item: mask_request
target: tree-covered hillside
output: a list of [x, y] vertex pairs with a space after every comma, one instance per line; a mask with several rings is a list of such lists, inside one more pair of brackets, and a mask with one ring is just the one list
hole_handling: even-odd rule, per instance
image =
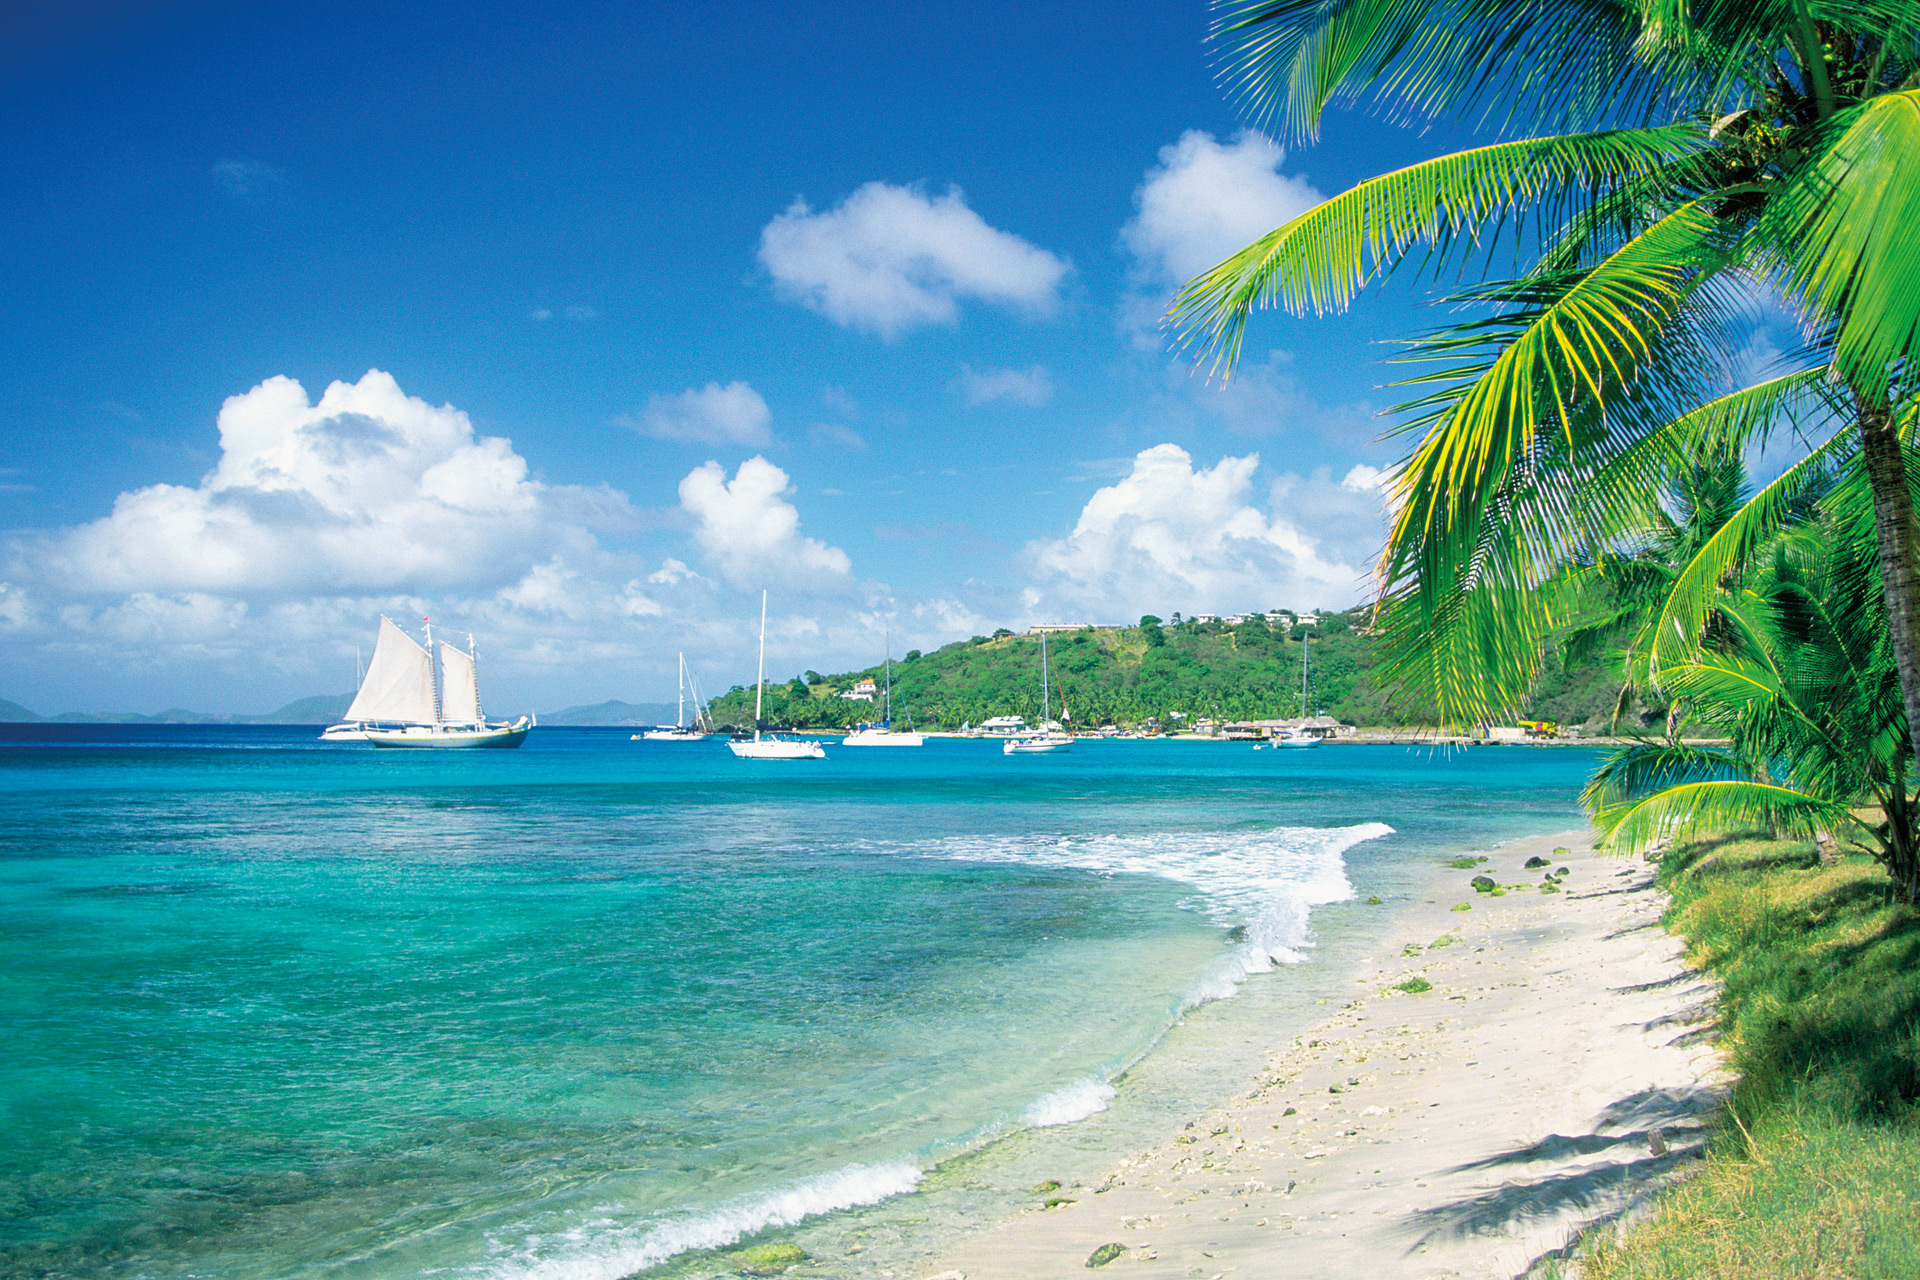
[[[1055, 714], [1063, 697], [1075, 725], [1130, 724], [1161, 720], [1280, 718], [1300, 715], [1302, 627], [1289, 634], [1258, 619], [1234, 627], [1215, 621], [1056, 633], [1047, 640], [1056, 686]], [[929, 654], [912, 653], [894, 665], [895, 719], [903, 723], [909, 713], [917, 726], [954, 728], [1004, 714], [1037, 719], [1041, 709], [1039, 637], [1003, 632], [956, 643]], [[1352, 630], [1352, 618], [1327, 616], [1309, 641], [1316, 708], [1337, 717], [1368, 724], [1422, 722], [1427, 716], [1391, 712], [1366, 675], [1371, 662], [1370, 644]], [[767, 688], [765, 722], [808, 728], [835, 728], [880, 716], [880, 706], [837, 696], [865, 677], [884, 684], [884, 671], [879, 667], [827, 677], [813, 672]], [[715, 700], [712, 712], [720, 725], [750, 725], [754, 691], [740, 687]]]
[[[1074, 726], [1160, 724], [1169, 730], [1202, 718], [1221, 720], [1288, 718], [1300, 715], [1302, 647], [1310, 651], [1313, 710], [1353, 724], [1376, 726], [1432, 724], [1432, 708], [1392, 700], [1373, 680], [1374, 641], [1355, 630], [1364, 613], [1344, 615], [1322, 615], [1318, 628], [1277, 629], [1259, 617], [1232, 627], [1222, 622], [1163, 624], [1148, 618], [1142, 626], [1051, 634], [1047, 643], [1055, 681], [1055, 715], [1063, 695]], [[1040, 638], [1003, 632], [945, 646], [931, 653], [911, 652], [893, 666], [895, 722], [925, 728], [956, 728], [1005, 714], [1037, 720], [1040, 713]], [[764, 723], [810, 729], [834, 729], [881, 717], [881, 705], [838, 696], [865, 678], [884, 686], [884, 670], [879, 667], [827, 676], [812, 671], [766, 686]], [[1596, 666], [1567, 672], [1550, 663], [1533, 701], [1539, 717], [1570, 723], [1600, 723], [1610, 714], [1619, 684]], [[752, 725], [753, 689], [738, 686], [713, 701], [712, 714], [719, 727]]]

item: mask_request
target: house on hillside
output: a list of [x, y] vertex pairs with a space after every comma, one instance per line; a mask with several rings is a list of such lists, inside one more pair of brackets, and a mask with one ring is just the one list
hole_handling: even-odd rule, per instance
[[841, 692], [837, 695], [840, 699], [861, 701], [872, 703], [878, 691], [875, 681], [869, 678], [858, 682], [849, 689]]

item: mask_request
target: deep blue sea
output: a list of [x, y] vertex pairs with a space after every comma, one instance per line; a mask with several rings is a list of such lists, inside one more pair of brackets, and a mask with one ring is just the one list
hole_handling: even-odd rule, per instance
[[589, 1279], [696, 1274], [711, 1251], [797, 1224], [857, 1221], [863, 1207], [936, 1206], [944, 1169], [1102, 1117], [1173, 1027], [1201, 1008], [1312, 988], [1450, 853], [1580, 825], [1573, 797], [1595, 757], [1580, 749], [1340, 747], [1289, 753], [1224, 743], [1089, 741], [1060, 756], [1003, 757], [996, 742], [933, 739], [921, 750], [829, 748], [826, 761], [739, 762], [718, 738], [694, 745], [630, 742], [627, 731], [538, 728], [520, 751], [396, 752], [318, 743], [311, 728], [4, 725], [0, 740], [0, 1277]]

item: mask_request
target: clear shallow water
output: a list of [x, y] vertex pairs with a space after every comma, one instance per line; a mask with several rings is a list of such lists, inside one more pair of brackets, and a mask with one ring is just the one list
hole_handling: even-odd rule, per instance
[[156, 1277], [619, 1277], [762, 1229], [909, 1191], [940, 1161], [995, 1137], [1097, 1116], [1119, 1074], [1190, 1008], [1286, 961], [1264, 984], [1296, 982], [1354, 927], [1328, 929], [1346, 898], [1403, 891], [1441, 852], [1575, 825], [1574, 794], [1592, 755], [1574, 750], [1340, 748], [1294, 754], [1223, 744], [1093, 741], [1059, 757], [1003, 758], [996, 743], [934, 740], [918, 752], [834, 748], [825, 762], [740, 763], [721, 744], [646, 744], [615, 731], [540, 729], [519, 752], [395, 753], [315, 743], [308, 729], [5, 726], [0, 743], [0, 1035], [0, 1275]]

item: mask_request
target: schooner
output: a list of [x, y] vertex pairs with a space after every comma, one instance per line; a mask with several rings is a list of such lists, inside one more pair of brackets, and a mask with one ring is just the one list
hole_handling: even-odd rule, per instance
[[433, 640], [429, 624], [424, 646], [383, 615], [375, 648], [358, 691], [342, 722], [330, 727], [320, 736], [327, 741], [367, 741], [378, 747], [419, 748], [518, 748], [535, 722], [530, 714], [511, 722], [486, 722], [481, 706], [472, 636], [465, 650], [440, 641], [438, 681], [432, 654]]

